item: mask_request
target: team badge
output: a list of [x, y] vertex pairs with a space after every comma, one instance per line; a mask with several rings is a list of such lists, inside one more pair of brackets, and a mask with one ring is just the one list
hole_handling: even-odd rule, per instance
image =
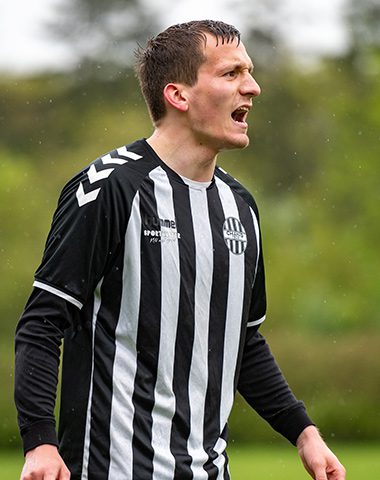
[[228, 217], [225, 221], [223, 225], [223, 235], [226, 245], [231, 252], [237, 255], [242, 254], [246, 250], [247, 244], [247, 236], [244, 228], [241, 222], [236, 218], [232, 217]]

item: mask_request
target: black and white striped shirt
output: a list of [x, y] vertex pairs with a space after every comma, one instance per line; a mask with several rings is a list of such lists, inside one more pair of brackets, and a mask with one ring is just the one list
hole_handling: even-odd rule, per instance
[[[257, 209], [251, 196], [238, 182], [217, 167], [211, 184], [189, 181], [179, 176], [161, 161], [144, 139], [99, 158], [67, 184], [61, 195], [41, 264], [36, 273], [34, 287], [74, 306], [76, 311], [65, 336], [59, 436], [61, 453], [74, 478], [99, 479], [163, 480], [168, 479], [228, 479], [227, 442], [227, 422], [239, 382], [246, 383], [248, 375], [241, 381], [240, 372], [250, 370], [251, 356], [248, 343], [265, 317], [266, 306], [263, 263]], [[292, 409], [300, 404], [291, 398]]]

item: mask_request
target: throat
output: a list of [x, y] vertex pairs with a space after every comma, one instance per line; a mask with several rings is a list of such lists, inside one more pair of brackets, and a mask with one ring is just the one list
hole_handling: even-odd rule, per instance
[[213, 178], [216, 162], [216, 156], [214, 152], [202, 144], [187, 146], [183, 144], [179, 145], [164, 141], [162, 137], [157, 137], [153, 136], [147, 139], [147, 142], [161, 160], [164, 163], [177, 174], [191, 180], [199, 182], [210, 182]]

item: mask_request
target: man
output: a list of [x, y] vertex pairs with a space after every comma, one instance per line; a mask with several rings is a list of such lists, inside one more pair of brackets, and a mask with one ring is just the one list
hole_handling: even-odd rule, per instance
[[[294, 397], [258, 329], [264, 319], [266, 307], [263, 264], [257, 208], [250, 194], [235, 180], [215, 165], [218, 153], [223, 150], [248, 146], [247, 115], [261, 90], [252, 76], [253, 66], [236, 29], [219, 21], [196, 21], [171, 27], [151, 40], [138, 54], [137, 73], [155, 127], [152, 136], [115, 150], [97, 159], [69, 182], [61, 194], [41, 265], [36, 273], [34, 289], [18, 326], [16, 338], [16, 381], [15, 394], [26, 459], [21, 479], [68, 479], [89, 479], [178, 480], [230, 479], [226, 452], [228, 419], [236, 389], [278, 431], [296, 445], [307, 470], [316, 479], [345, 479], [344, 469], [324, 443], [301, 403]], [[54, 410], [60, 343], [64, 335], [64, 346], [59, 441], [55, 435]]]

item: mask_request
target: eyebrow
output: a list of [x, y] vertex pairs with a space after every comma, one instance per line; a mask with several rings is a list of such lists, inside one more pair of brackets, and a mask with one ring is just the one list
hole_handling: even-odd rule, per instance
[[229, 63], [231, 64], [226, 63], [222, 65], [220, 69], [223, 70], [243, 70], [248, 69], [249, 73], [252, 73], [254, 70], [254, 66], [251, 62], [247, 65], [240, 63], [242, 62], [237, 62], [235, 63]]

